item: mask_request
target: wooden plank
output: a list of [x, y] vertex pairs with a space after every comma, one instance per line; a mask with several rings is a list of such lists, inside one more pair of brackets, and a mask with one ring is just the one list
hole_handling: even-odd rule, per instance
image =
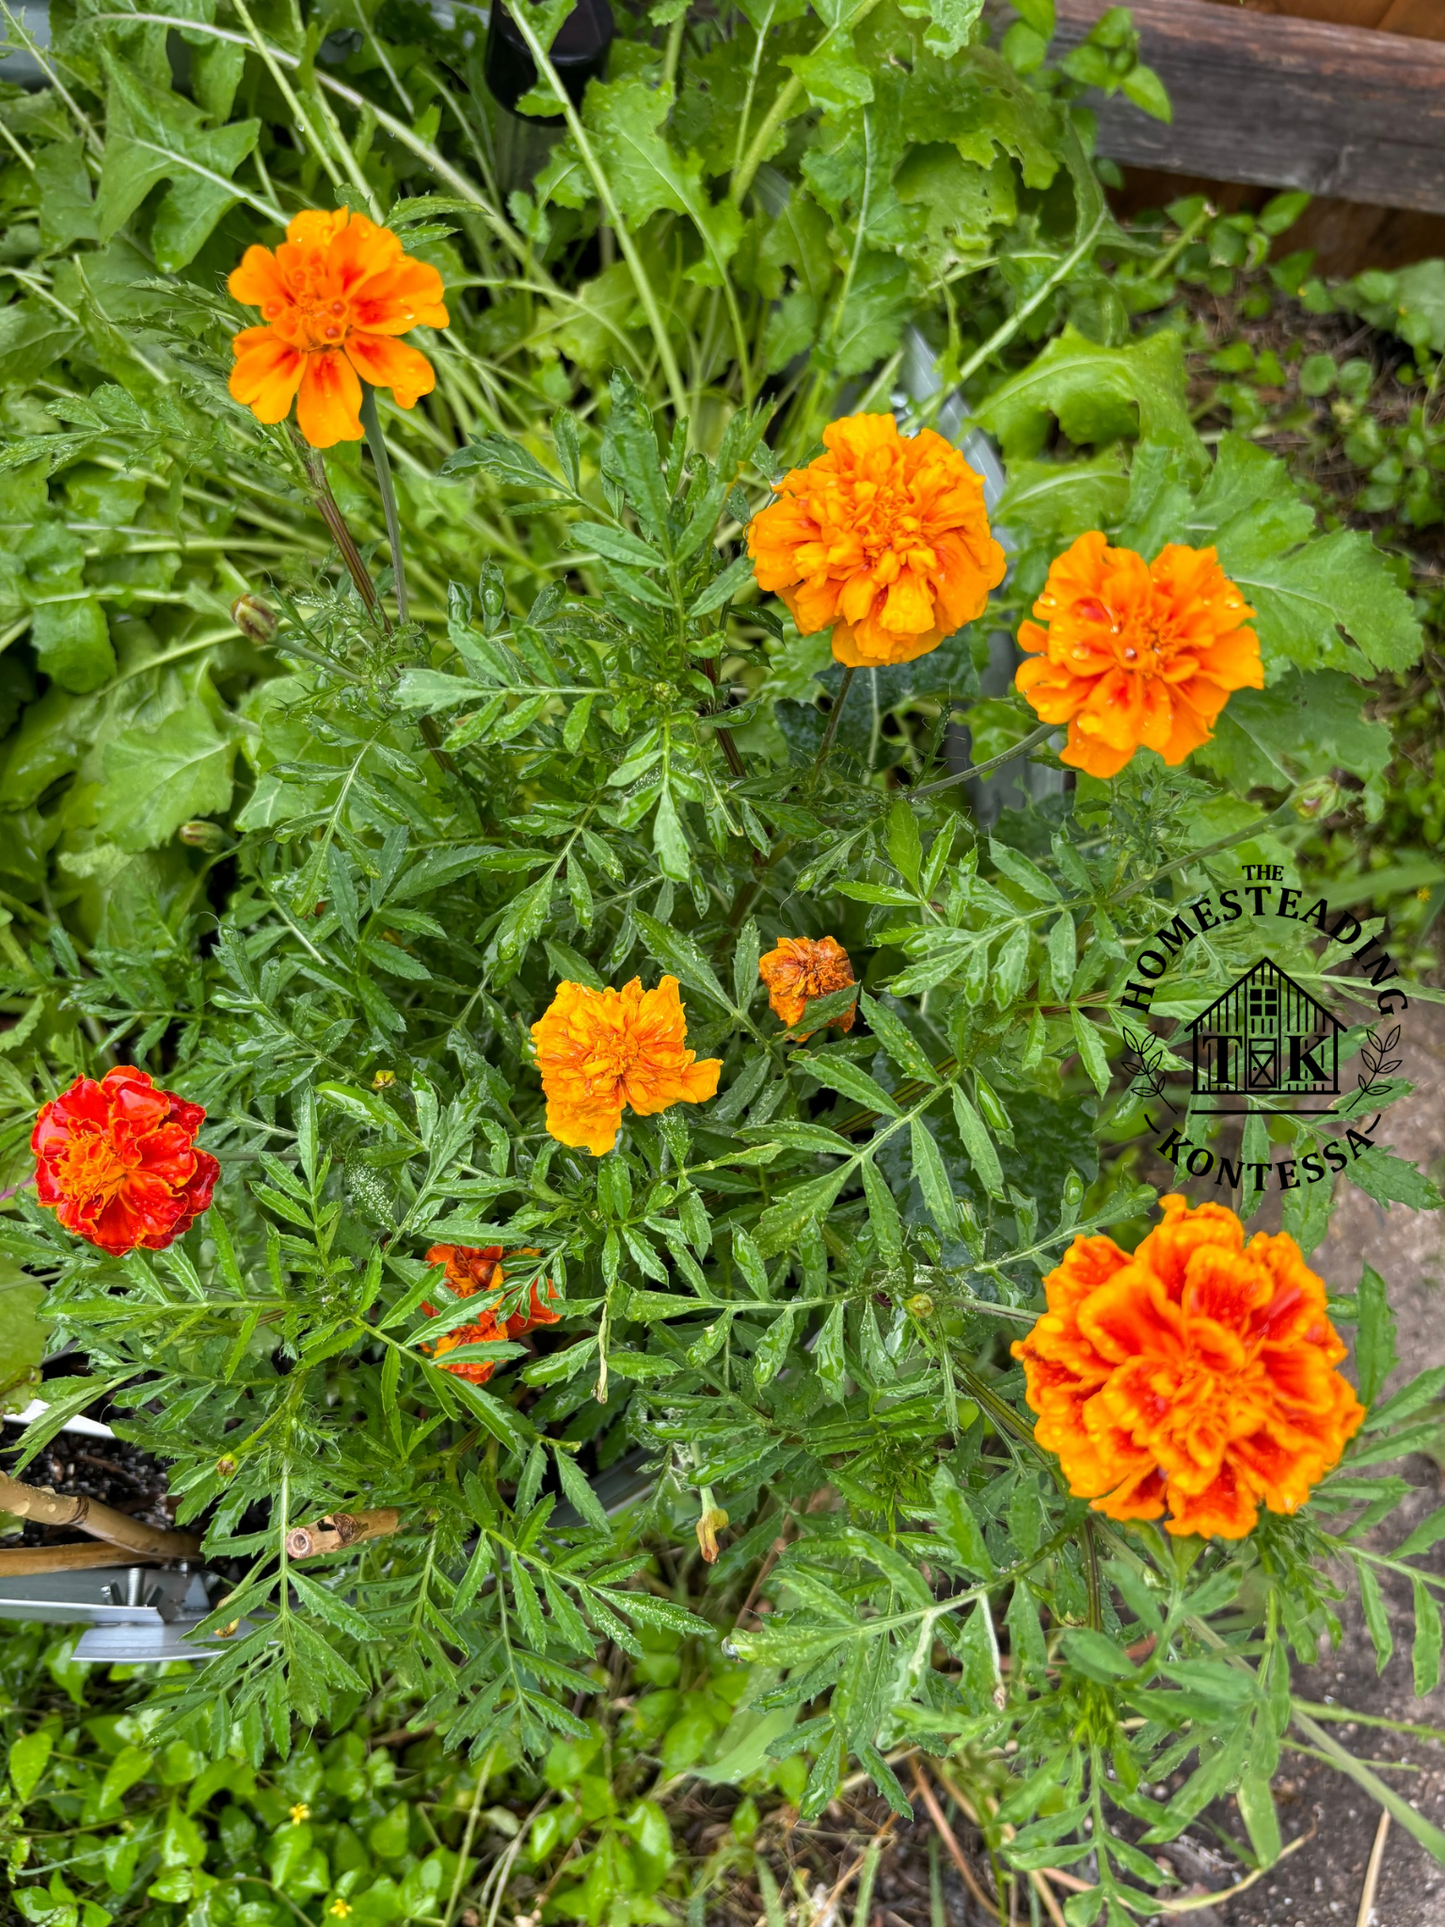
[[[1117, 161], [1233, 182], [1293, 188], [1361, 203], [1445, 213], [1445, 44], [1396, 33], [1232, 9], [1206, 0], [1131, 0], [1143, 59], [1160, 74], [1174, 105], [1172, 125], [1150, 119], [1122, 97], [1085, 96], [1099, 116], [1099, 151]], [[1062, 53], [1084, 37], [1107, 7], [1107, 0], [1057, 0], [1057, 49]]]
[[1302, 18], [1342, 25], [1408, 34], [1435, 39], [1445, 38], [1445, 20], [1442, 16], [1440, 0], [1211, 0], [1212, 4], [1226, 5], [1232, 9]]

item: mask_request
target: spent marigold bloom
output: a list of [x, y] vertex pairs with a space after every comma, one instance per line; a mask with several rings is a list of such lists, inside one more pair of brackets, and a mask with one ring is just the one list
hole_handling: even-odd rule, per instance
[[644, 991], [637, 977], [620, 991], [610, 988], [598, 991], [565, 980], [558, 985], [551, 1007], [531, 1029], [547, 1105], [546, 1128], [560, 1143], [601, 1156], [613, 1147], [625, 1107], [642, 1116], [659, 1113], [679, 1102], [700, 1102], [715, 1096], [722, 1060], [696, 1061], [686, 1046], [686, 1017], [676, 978], [667, 974], [653, 990]]
[[39, 1203], [56, 1211], [60, 1225], [110, 1254], [120, 1255], [138, 1247], [164, 1250], [209, 1207], [220, 1168], [215, 1158], [194, 1143], [206, 1114], [203, 1107], [156, 1087], [148, 1074], [132, 1066], [117, 1066], [99, 1082], [83, 1076], [40, 1110], [30, 1141], [37, 1160], [36, 1184]]
[[1104, 1236], [1080, 1236], [1045, 1282], [1048, 1310], [1012, 1352], [1023, 1362], [1037, 1443], [1057, 1454], [1072, 1492], [1115, 1520], [1160, 1518], [1172, 1534], [1242, 1538], [1254, 1528], [1261, 1505], [1276, 1513], [1292, 1514], [1335, 1463], [1365, 1415], [1354, 1391], [1336, 1368], [1347, 1353], [1327, 1315], [1325, 1287], [1287, 1234], [1257, 1234], [1248, 1242], [1236, 1213], [1213, 1203], [1192, 1209], [1181, 1195], [1162, 1198], [1163, 1220], [1130, 1256]]
[[[444, 1333], [429, 1349], [440, 1362], [446, 1353], [467, 1344], [516, 1340], [540, 1326], [559, 1323], [560, 1316], [541, 1295], [543, 1289], [549, 1302], [558, 1296], [550, 1280], [532, 1281], [529, 1308], [504, 1317], [492, 1308], [483, 1309], [478, 1319]], [[483, 1292], [502, 1292], [506, 1281], [502, 1266], [503, 1250], [499, 1245], [484, 1248], [444, 1245], [431, 1246], [425, 1255], [427, 1263], [445, 1265], [444, 1281], [456, 1296], [465, 1299]], [[486, 1384], [495, 1372], [494, 1360], [461, 1360], [441, 1368], [477, 1384]], [[535, 1250], [525, 1249], [512, 1254], [513, 1258], [538, 1256]], [[436, 1316], [433, 1305], [425, 1301], [421, 1308], [426, 1317]]]
[[922, 655], [981, 614], [1006, 570], [1005, 552], [989, 531], [981, 480], [952, 445], [931, 429], [902, 437], [892, 414], [864, 414], [832, 423], [822, 435], [828, 453], [783, 477], [776, 500], [751, 521], [748, 543], [760, 588], [780, 595], [803, 635], [831, 628], [834, 658], [852, 668], [908, 662]]
[[[856, 982], [848, 954], [832, 936], [819, 939], [781, 937], [773, 949], [759, 960], [759, 976], [768, 987], [770, 1008], [791, 1029], [803, 1019], [808, 1001], [837, 991]], [[845, 1032], [852, 1028], [857, 1006], [830, 1021]]]
[[1222, 571], [1215, 550], [1168, 544], [1150, 565], [1133, 550], [1109, 547], [1103, 532], [1083, 534], [1053, 565], [1032, 614], [1042, 622], [1021, 624], [1019, 646], [1034, 657], [1017, 671], [1016, 686], [1045, 723], [1069, 725], [1061, 761], [1102, 779], [1117, 774], [1141, 746], [1156, 750], [1169, 765], [1177, 765], [1212, 736], [1212, 726], [1234, 690], [1264, 687], [1258, 637], [1248, 623], [1254, 612]]
[[345, 208], [331, 212], [304, 210], [289, 223], [286, 240], [275, 251], [253, 244], [229, 278], [228, 289], [236, 302], [260, 308], [263, 324], [240, 331], [232, 340], [236, 359], [229, 392], [264, 424], [283, 421], [295, 399], [300, 432], [316, 449], [361, 438], [361, 381], [391, 389], [396, 405], [407, 410], [434, 387], [434, 370], [424, 355], [395, 338], [422, 324], [443, 327], [449, 323], [438, 269], [406, 254], [396, 234]]

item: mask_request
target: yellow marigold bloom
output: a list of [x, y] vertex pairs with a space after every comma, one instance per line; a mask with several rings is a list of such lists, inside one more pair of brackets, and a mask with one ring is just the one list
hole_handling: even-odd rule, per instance
[[1256, 1234], [1246, 1245], [1244, 1227], [1233, 1211], [1211, 1203], [1192, 1209], [1182, 1195], [1163, 1197], [1163, 1220], [1130, 1256], [1104, 1236], [1080, 1236], [1045, 1282], [1048, 1310], [1012, 1352], [1023, 1362], [1038, 1444], [1057, 1454], [1072, 1492], [1115, 1520], [1160, 1518], [1172, 1534], [1243, 1538], [1256, 1526], [1260, 1506], [1291, 1515], [1336, 1462], [1365, 1415], [1355, 1393], [1336, 1368], [1347, 1352], [1326, 1314], [1326, 1289], [1289, 1235]]
[[669, 975], [647, 992], [636, 977], [620, 991], [610, 988], [598, 991], [567, 981], [560, 982], [549, 1010], [531, 1027], [547, 1106], [546, 1127], [559, 1142], [601, 1156], [613, 1147], [625, 1107], [643, 1116], [659, 1113], [679, 1102], [700, 1102], [715, 1096], [722, 1060], [696, 1061], [686, 1046], [686, 1018], [676, 978]]
[[264, 424], [283, 421], [296, 399], [298, 427], [316, 449], [361, 438], [361, 381], [391, 389], [397, 406], [408, 409], [435, 386], [432, 365], [419, 351], [394, 339], [418, 325], [447, 326], [441, 277], [437, 269], [406, 254], [394, 233], [345, 208], [331, 212], [304, 210], [289, 223], [286, 241], [274, 251], [253, 244], [229, 279], [229, 292], [239, 303], [260, 308], [263, 324], [236, 334], [230, 392]]
[[[759, 961], [759, 976], [768, 987], [770, 1008], [789, 1029], [801, 1022], [809, 1001], [836, 991], [856, 982], [847, 953], [831, 935], [817, 939], [784, 937]], [[844, 1033], [852, 1028], [857, 1006], [831, 1021]]]
[[892, 414], [850, 416], [824, 429], [825, 455], [783, 477], [777, 499], [749, 525], [749, 548], [760, 588], [780, 595], [803, 635], [830, 628], [835, 659], [853, 668], [908, 662], [929, 651], [984, 611], [989, 593], [1004, 577], [1007, 557], [989, 531], [981, 480], [949, 442], [932, 430], [902, 437]]
[[1135, 551], [1110, 547], [1103, 532], [1082, 535], [1053, 565], [1033, 613], [1044, 626], [1026, 621], [1019, 630], [1019, 645], [1036, 658], [1020, 666], [1015, 684], [1044, 722], [1068, 725], [1068, 741], [1060, 760], [1101, 779], [1115, 775], [1143, 745], [1175, 766], [1211, 737], [1213, 723], [1235, 689], [1264, 687], [1258, 637], [1248, 623], [1254, 613], [1219, 566], [1215, 550], [1168, 544], [1150, 565]]

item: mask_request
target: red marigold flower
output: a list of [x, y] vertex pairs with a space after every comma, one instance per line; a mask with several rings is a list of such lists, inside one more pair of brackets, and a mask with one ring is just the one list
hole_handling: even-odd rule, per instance
[[[518, 1339], [539, 1326], [559, 1323], [561, 1317], [542, 1296], [539, 1285], [550, 1302], [558, 1295], [550, 1280], [533, 1280], [529, 1308], [501, 1318], [493, 1308], [483, 1310], [478, 1319], [445, 1333], [429, 1348], [439, 1361], [445, 1353], [464, 1345]], [[457, 1297], [465, 1299], [481, 1293], [500, 1293], [505, 1285], [502, 1248], [437, 1245], [427, 1250], [427, 1263], [445, 1265], [445, 1283]], [[464, 1360], [441, 1367], [476, 1384], [486, 1384], [496, 1368], [493, 1360]], [[509, 1255], [513, 1258], [538, 1256], [536, 1249], [526, 1248]], [[435, 1307], [425, 1302], [421, 1309], [427, 1317], [435, 1316]]]
[[[791, 1028], [802, 1022], [809, 1002], [854, 984], [855, 978], [847, 952], [832, 936], [820, 939], [781, 937], [775, 947], [759, 960], [759, 976], [769, 989], [769, 1006], [782, 1022]], [[856, 1006], [830, 1021], [845, 1032], [851, 1029], [856, 1015]]]
[[136, 1248], [163, 1249], [185, 1233], [210, 1204], [220, 1168], [214, 1156], [196, 1147], [195, 1140], [206, 1115], [204, 1108], [156, 1087], [148, 1074], [132, 1066], [117, 1066], [98, 1082], [83, 1076], [40, 1110], [30, 1141], [37, 1158], [36, 1181], [39, 1203], [54, 1210], [62, 1227], [116, 1256]]
[[1049, 1309], [1012, 1352], [1024, 1365], [1037, 1442], [1058, 1456], [1072, 1492], [1114, 1520], [1157, 1519], [1168, 1509], [1166, 1528], [1171, 1534], [1244, 1538], [1257, 1524], [1259, 1507], [1291, 1515], [1336, 1462], [1365, 1413], [1337, 1366], [1347, 1352], [1326, 1314], [1325, 1287], [1288, 1234], [1257, 1234], [1246, 1244], [1243, 1224], [1232, 1210], [1171, 1195], [1161, 1199], [1164, 1218], [1130, 1257], [1105, 1236], [1079, 1236], [1045, 1283]]

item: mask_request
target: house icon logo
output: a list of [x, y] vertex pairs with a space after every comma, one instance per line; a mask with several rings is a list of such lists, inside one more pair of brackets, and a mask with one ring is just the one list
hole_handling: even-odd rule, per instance
[[1205, 1114], [1241, 1114], [1256, 1110], [1276, 1115], [1301, 1116], [1327, 1113], [1339, 1094], [1339, 1038], [1345, 1026], [1272, 962], [1263, 958], [1243, 974], [1219, 999], [1187, 1026], [1193, 1069], [1193, 1108]]

